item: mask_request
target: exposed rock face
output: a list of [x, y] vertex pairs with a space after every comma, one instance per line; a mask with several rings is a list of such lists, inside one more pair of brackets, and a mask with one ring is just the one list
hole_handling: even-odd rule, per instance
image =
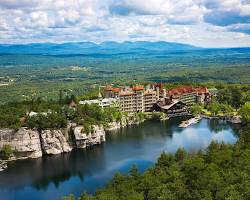
[[17, 152], [14, 158], [12, 159], [32, 158], [37, 158], [42, 156], [42, 152], [41, 147], [39, 135], [38, 131], [24, 128], [21, 128], [17, 130], [18, 131], [11, 129], [0, 129], [0, 148], [1, 148], [6, 145], [12, 146], [10, 147]]
[[[77, 148], [84, 148], [95, 145], [100, 144], [105, 141], [106, 134], [103, 126], [93, 125], [91, 133], [82, 132], [83, 127], [73, 123], [69, 123], [66, 129], [52, 130], [44, 130], [39, 133], [36, 129], [32, 130], [24, 127], [17, 130], [5, 128], [6, 129], [0, 129], [0, 149], [7, 145], [9, 145], [13, 149], [15, 153], [9, 160], [23, 159], [28, 158], [36, 158], [40, 157], [44, 154], [49, 154], [51, 155], [69, 152], [72, 150], [71, 142], [75, 144]], [[109, 123], [106, 130], [110, 130], [117, 129], [134, 124], [142, 122], [137, 116], [130, 115], [132, 116], [123, 116], [120, 122], [113, 122]], [[4, 162], [0, 160], [1, 164], [1, 169], [3, 169], [7, 166]], [[71, 132], [73, 129], [73, 133]]]
[[0, 159], [0, 172], [6, 169], [7, 167], [7, 162], [5, 161], [1, 161]]
[[[71, 126], [74, 130], [75, 142], [77, 148], [85, 148], [93, 145], [100, 144], [105, 141], [105, 132], [103, 126], [98, 126], [96, 125], [92, 126], [92, 132], [88, 134], [86, 133], [82, 133], [81, 131], [83, 127], [77, 126], [75, 128], [71, 125], [64, 130], [43, 130], [40, 134], [37, 130], [33, 130], [25, 128], [21, 128], [17, 130], [11, 129], [0, 129], [0, 149], [7, 145], [9, 145], [13, 149], [15, 153], [9, 160], [23, 159], [28, 158], [36, 158], [40, 157], [44, 154], [49, 154], [51, 155], [69, 152], [73, 149], [69, 142], [70, 138], [68, 133]], [[0, 170], [4, 170], [7, 166], [5, 161], [0, 160]]]
[[234, 124], [238, 124], [242, 123], [242, 119], [241, 116], [232, 116], [234, 117], [230, 117], [232, 118], [228, 120], [230, 122]]
[[41, 141], [43, 152], [46, 154], [58, 154], [68, 152], [70, 152], [72, 149], [66, 139], [64, 135], [62, 130], [43, 130], [41, 134]]
[[96, 125], [92, 126], [92, 133], [86, 133], [82, 132], [83, 127], [82, 126], [78, 126], [74, 128], [74, 134], [76, 142], [77, 149], [78, 148], [86, 148], [86, 147], [98, 144], [100, 144], [103, 142], [105, 142], [105, 132], [103, 126], [99, 126]]
[[134, 125], [137, 125], [145, 121], [146, 120], [141, 120], [137, 117], [134, 115], [132, 115], [128, 117], [123, 116], [120, 122], [116, 122], [116, 121], [108, 123], [108, 127], [105, 129], [109, 131], [112, 130], [119, 129], [123, 127]]
[[108, 124], [108, 128], [107, 126], [106, 130], [113, 130], [118, 129], [122, 127], [123, 127], [120, 122], [111, 122], [109, 123]]

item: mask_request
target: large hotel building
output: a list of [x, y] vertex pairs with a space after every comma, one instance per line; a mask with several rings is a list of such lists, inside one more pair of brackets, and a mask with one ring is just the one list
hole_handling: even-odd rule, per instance
[[187, 114], [188, 110], [188, 106], [197, 103], [204, 104], [210, 101], [212, 95], [206, 87], [201, 87], [183, 86], [168, 90], [164, 89], [163, 83], [157, 83], [146, 86], [138, 85], [127, 87], [129, 86], [120, 87], [116, 87], [109, 85], [104, 88], [104, 99], [99, 92], [99, 99], [80, 101], [79, 104], [96, 104], [102, 107], [119, 107], [122, 112], [134, 113], [137, 112], [150, 112], [159, 110], [168, 113], [168, 117], [175, 116], [181, 116]]
[[163, 84], [153, 84], [155, 85], [150, 85], [145, 87], [141, 85], [136, 85], [131, 87], [115, 88], [111, 86], [107, 86], [104, 90], [105, 99], [106, 98], [115, 98], [117, 99], [120, 106], [121, 111], [126, 112], [151, 112], [153, 109], [153, 107], [156, 103], [166, 92], [163, 88]]

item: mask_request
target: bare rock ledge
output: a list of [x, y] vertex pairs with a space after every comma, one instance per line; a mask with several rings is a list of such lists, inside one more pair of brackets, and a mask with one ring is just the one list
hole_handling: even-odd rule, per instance
[[63, 153], [70, 152], [72, 149], [66, 139], [63, 133], [63, 130], [43, 130], [41, 134], [41, 143], [44, 154], [52, 155], [57, 154]]
[[25, 128], [21, 128], [17, 130], [17, 131], [13, 129], [0, 129], [0, 150], [3, 146], [7, 145], [11, 146], [14, 151], [16, 152], [14, 157], [11, 159], [18, 159], [33, 158], [37, 158], [42, 156], [42, 152], [39, 134], [37, 130], [33, 130]]
[[78, 126], [74, 128], [74, 133], [76, 145], [77, 148], [86, 148], [86, 147], [98, 144], [100, 144], [106, 140], [105, 135], [106, 137], [105, 132], [103, 126], [99, 126], [95, 125], [93, 126], [92, 127], [92, 131], [93, 132], [89, 133], [82, 132], [83, 128], [82, 126]]

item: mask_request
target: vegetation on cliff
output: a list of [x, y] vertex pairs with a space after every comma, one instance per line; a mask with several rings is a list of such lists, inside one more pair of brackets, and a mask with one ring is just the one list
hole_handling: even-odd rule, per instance
[[[118, 108], [113, 107], [109, 108], [102, 108], [96, 105], [79, 105], [75, 108], [71, 108], [68, 103], [72, 100], [68, 98], [62, 102], [49, 101], [43, 101], [39, 99], [29, 102], [21, 102], [9, 103], [0, 106], [0, 128], [14, 128], [16, 129], [22, 126], [26, 126], [30, 128], [36, 128], [39, 130], [50, 129], [54, 129], [65, 128], [69, 121], [74, 122], [80, 125], [83, 125], [86, 130], [90, 132], [91, 130], [91, 125], [102, 125], [106, 126], [110, 122], [116, 121], [118, 122], [122, 119], [122, 115]], [[29, 115], [32, 111], [34, 115]]]
[[87, 104], [83, 105], [79, 105], [76, 110], [75, 115], [74, 121], [75, 121], [79, 124], [84, 126], [85, 127], [89, 126], [94, 124], [108, 126], [106, 125], [110, 122], [116, 121], [118, 122], [121, 120], [122, 116], [122, 115], [118, 108], [113, 107], [107, 108], [102, 109], [102, 108], [96, 105], [90, 105]]
[[1, 159], [5, 160], [10, 158], [10, 157], [14, 152], [12, 148], [10, 148], [12, 147], [8, 145], [4, 145], [0, 150], [0, 159]]
[[36, 128], [39, 130], [43, 130], [51, 128], [55, 129], [66, 128], [67, 124], [67, 120], [66, 116], [62, 113], [58, 113], [52, 112], [53, 113], [42, 114], [38, 114], [34, 116], [28, 118], [26, 125], [30, 128]]

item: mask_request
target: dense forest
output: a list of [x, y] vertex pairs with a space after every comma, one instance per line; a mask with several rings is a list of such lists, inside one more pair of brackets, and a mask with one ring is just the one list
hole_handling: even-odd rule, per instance
[[[249, 127], [241, 131], [240, 137], [237, 143], [232, 145], [221, 143], [212, 142], [206, 150], [192, 153], [187, 153], [184, 149], [180, 149], [174, 154], [163, 152], [154, 166], [150, 168], [142, 174], [138, 173], [136, 166], [132, 167], [129, 174], [123, 174], [117, 173], [109, 182], [104, 189], [99, 189], [94, 196], [89, 195], [85, 193], [78, 200], [202, 200], [246, 200], [250, 199], [250, 136]], [[65, 200], [72, 200], [76, 198], [72, 195], [62, 198]]]
[[[84, 127], [86, 132], [91, 132], [91, 125], [102, 125], [106, 126], [110, 122], [116, 121], [120, 121], [122, 115], [118, 108], [107, 108], [103, 109], [96, 105], [78, 105], [76, 109], [74, 109], [67, 104], [62, 105], [57, 102], [51, 102], [35, 101], [33, 102], [9, 103], [5, 105], [0, 106], [0, 110], [2, 113], [0, 117], [0, 128], [12, 128], [17, 129], [23, 126], [31, 128], [35, 128], [39, 130], [51, 129], [55, 129], [66, 128], [69, 121], [74, 122]], [[36, 114], [34, 115], [29, 115], [30, 111]]]

